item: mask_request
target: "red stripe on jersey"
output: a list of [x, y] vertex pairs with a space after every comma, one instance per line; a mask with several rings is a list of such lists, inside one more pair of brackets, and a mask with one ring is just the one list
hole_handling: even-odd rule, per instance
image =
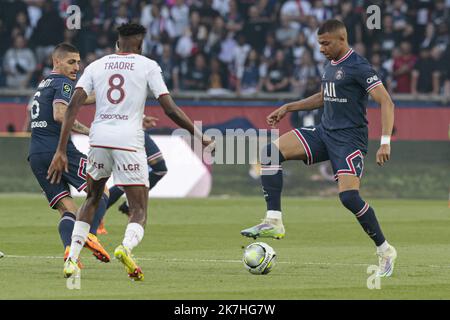
[[96, 145], [89, 145], [92, 147], [98, 148], [102, 148], [118, 150], [134, 152], [138, 152], [136, 150], [132, 149], [123, 148], [117, 147], [108, 146]]

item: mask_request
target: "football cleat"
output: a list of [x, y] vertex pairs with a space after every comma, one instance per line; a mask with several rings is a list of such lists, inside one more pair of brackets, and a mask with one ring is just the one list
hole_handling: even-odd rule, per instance
[[377, 253], [379, 260], [379, 268], [377, 274], [378, 277], [389, 277], [392, 275], [394, 268], [395, 261], [397, 257], [397, 253], [395, 248], [393, 246], [389, 245], [389, 247], [385, 252], [381, 253]]
[[129, 215], [129, 208], [126, 201], [124, 202], [119, 206], [118, 210], [124, 214], [127, 215]]
[[138, 266], [134, 260], [130, 250], [126, 247], [122, 245], [120, 245], [115, 249], [114, 254], [115, 258], [117, 259], [124, 265], [130, 279], [134, 281], [143, 281], [144, 279], [144, 275], [141, 268]]
[[[65, 250], [64, 257], [64, 262], [66, 262], [70, 252], [70, 246], [67, 246]], [[84, 267], [84, 266], [81, 262], [79, 258], [77, 264], [80, 269], [83, 269]]]
[[107, 235], [108, 233], [108, 232], [105, 227], [104, 223], [104, 219], [102, 219], [99, 226], [97, 230], [97, 234], [100, 235]]
[[255, 239], [259, 237], [264, 238], [268, 238], [281, 239], [285, 237], [285, 229], [281, 220], [265, 218], [261, 223], [257, 225], [241, 231], [241, 235], [248, 237], [254, 238]]
[[74, 261], [70, 258], [69, 258], [65, 261], [64, 266], [63, 273], [65, 278], [69, 278], [73, 275], [79, 273], [80, 273], [80, 269], [75, 261]]
[[89, 233], [85, 243], [85, 247], [92, 251], [93, 255], [99, 260], [106, 263], [110, 262], [110, 256], [100, 243], [95, 235]]

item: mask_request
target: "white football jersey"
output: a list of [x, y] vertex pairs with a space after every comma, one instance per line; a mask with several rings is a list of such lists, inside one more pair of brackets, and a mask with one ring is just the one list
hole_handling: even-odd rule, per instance
[[156, 62], [139, 54], [111, 54], [93, 62], [87, 67], [75, 87], [81, 88], [89, 95], [95, 90], [96, 102], [95, 118], [90, 129], [90, 146], [95, 147], [100, 147], [135, 151], [144, 148], [144, 135], [142, 124], [148, 87], [156, 98], [169, 93], [162, 76], [162, 70]]

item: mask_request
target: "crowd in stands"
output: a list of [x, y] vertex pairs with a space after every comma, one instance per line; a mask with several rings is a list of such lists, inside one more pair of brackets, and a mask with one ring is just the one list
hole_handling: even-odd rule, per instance
[[[143, 53], [161, 64], [166, 82], [172, 91], [187, 90], [203, 90], [211, 94], [236, 93], [242, 95], [264, 92], [294, 92], [300, 97], [317, 92], [320, 87], [320, 76], [326, 59], [321, 55], [316, 32], [321, 22], [332, 17], [342, 20], [347, 26], [349, 43], [355, 51], [366, 57], [377, 71], [391, 93], [429, 93], [450, 95], [450, 0], [393, 0], [389, 1], [345, 0], [113, 0], [25, 0], [17, 1], [1, 0], [0, 8], [0, 87], [27, 88], [36, 86], [51, 70], [51, 53], [54, 46], [63, 41], [72, 43], [79, 48], [84, 66], [98, 58], [115, 51], [116, 27], [127, 22], [139, 22], [147, 28]], [[366, 25], [366, 7], [375, 3], [381, 8], [381, 28], [371, 30]], [[82, 15], [80, 30], [66, 29], [67, 9], [69, 5], [79, 5]]]

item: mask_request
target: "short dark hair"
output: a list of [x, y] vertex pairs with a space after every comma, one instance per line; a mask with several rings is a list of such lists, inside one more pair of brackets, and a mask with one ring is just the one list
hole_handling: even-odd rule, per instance
[[57, 45], [56, 45], [53, 51], [53, 54], [57, 53], [79, 53], [79, 50], [73, 45], [69, 43], [61, 43]]
[[139, 24], [133, 23], [125, 23], [118, 27], [117, 30], [120, 36], [125, 37], [137, 35], [145, 35], [146, 33], [146, 28], [143, 26]]
[[317, 34], [320, 35], [321, 35], [328, 32], [334, 32], [340, 29], [344, 29], [346, 28], [344, 23], [342, 21], [335, 19], [328, 19], [330, 20], [326, 20], [319, 28]]

